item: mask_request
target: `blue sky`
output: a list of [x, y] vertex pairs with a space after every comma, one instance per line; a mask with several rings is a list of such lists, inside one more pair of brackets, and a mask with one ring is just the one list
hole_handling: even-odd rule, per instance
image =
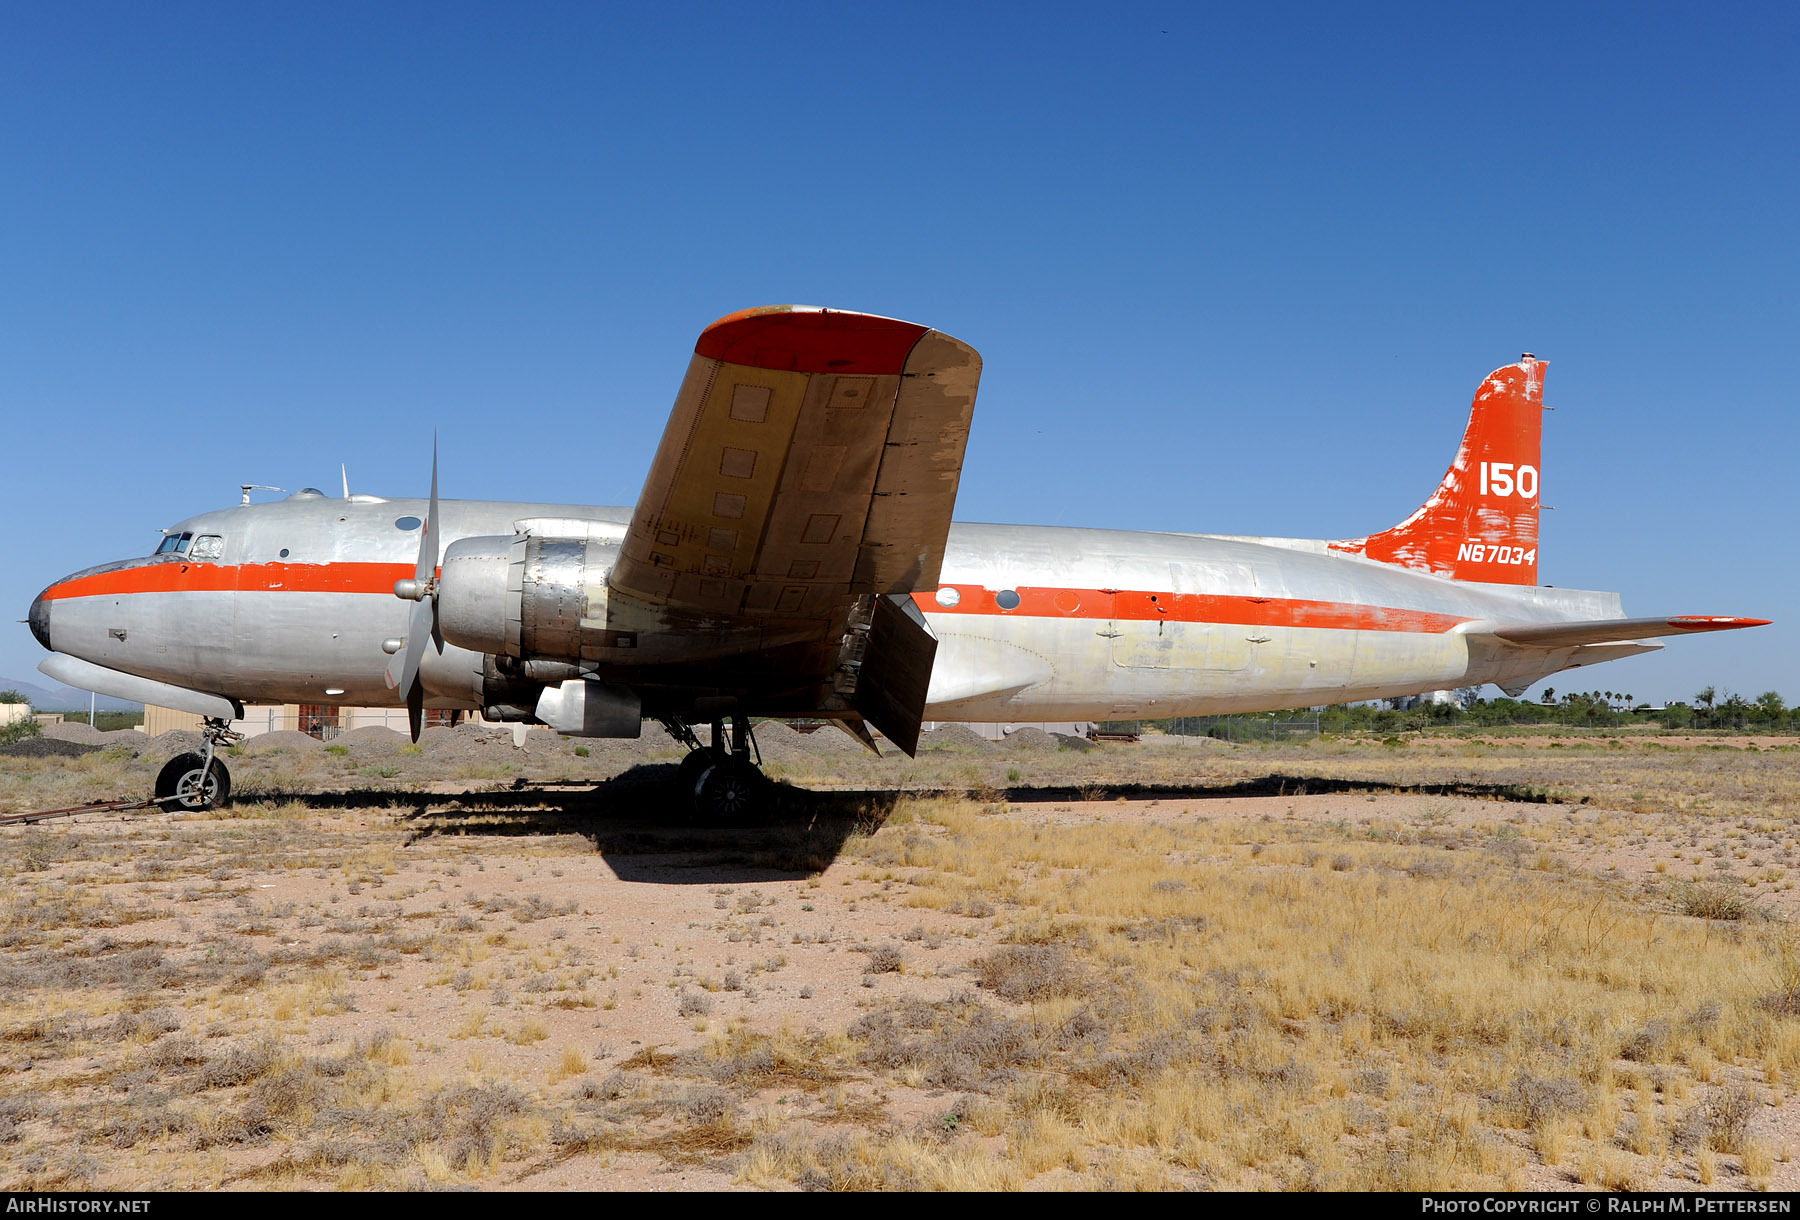
[[[335, 488], [344, 461], [355, 490], [422, 495], [436, 429], [446, 496], [610, 503], [633, 502], [697, 332], [715, 316], [751, 305], [795, 300], [907, 317], [968, 339], [986, 360], [959, 519], [1310, 536], [1366, 534], [1410, 513], [1441, 477], [1482, 374], [1528, 350], [1548, 359], [1542, 579], [1624, 593], [1627, 613], [1735, 613], [1779, 620], [1758, 631], [1675, 642], [1662, 653], [1551, 681], [1675, 699], [1706, 685], [1800, 697], [1790, 526], [1795, 438], [1797, 33], [1793, 6], [855, 5], [12, 5], [0, 14], [0, 386], [15, 523], [0, 545], [0, 600], [21, 618], [34, 592], [69, 569], [149, 550], [161, 525], [234, 500], [239, 482]], [[22, 625], [0, 634], [0, 674], [29, 679], [41, 653]]]

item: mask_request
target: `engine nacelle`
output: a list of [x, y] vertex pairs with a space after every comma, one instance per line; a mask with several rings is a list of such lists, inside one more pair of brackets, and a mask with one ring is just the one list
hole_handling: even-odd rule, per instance
[[594, 537], [571, 537], [530, 533], [465, 538], [452, 543], [443, 554], [438, 597], [438, 624], [446, 641], [474, 651], [508, 657], [578, 661], [581, 656], [582, 621], [604, 619], [607, 590], [606, 579], [619, 553], [616, 541]]

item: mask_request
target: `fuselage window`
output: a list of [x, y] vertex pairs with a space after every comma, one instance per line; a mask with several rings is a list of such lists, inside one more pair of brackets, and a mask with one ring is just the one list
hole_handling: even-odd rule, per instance
[[404, 516], [397, 519], [394, 524], [399, 530], [408, 531], [419, 529], [422, 523], [420, 518], [413, 516]]
[[166, 535], [154, 554], [185, 554], [193, 537], [192, 532]]
[[1018, 607], [1022, 601], [1020, 596], [1014, 589], [1006, 589], [1000, 591], [996, 596], [996, 602], [1001, 609], [1009, 611]]
[[223, 541], [221, 536], [213, 535], [202, 535], [195, 539], [189, 552], [192, 559], [215, 560], [221, 556], [223, 548]]

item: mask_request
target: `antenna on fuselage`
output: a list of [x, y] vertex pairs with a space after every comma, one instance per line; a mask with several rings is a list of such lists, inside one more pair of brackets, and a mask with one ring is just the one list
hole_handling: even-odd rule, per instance
[[347, 502], [350, 498], [350, 493], [347, 475], [347, 464], [341, 463], [340, 468], [342, 476], [343, 497]]
[[274, 492], [285, 492], [282, 488], [265, 485], [244, 484], [240, 486], [242, 497], [239, 506], [248, 506], [251, 502], [250, 493], [255, 490], [264, 490]]

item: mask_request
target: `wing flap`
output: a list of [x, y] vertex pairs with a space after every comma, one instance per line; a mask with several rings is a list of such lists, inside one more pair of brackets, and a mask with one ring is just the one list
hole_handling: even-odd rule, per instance
[[869, 636], [852, 702], [865, 719], [910, 757], [915, 755], [938, 642], [912, 598], [876, 598]]
[[1610, 619], [1504, 627], [1485, 633], [1511, 644], [1543, 648], [1557, 648], [1594, 645], [1766, 625], [1768, 620], [1723, 616], [1666, 616], [1661, 617], [1626, 619]]

